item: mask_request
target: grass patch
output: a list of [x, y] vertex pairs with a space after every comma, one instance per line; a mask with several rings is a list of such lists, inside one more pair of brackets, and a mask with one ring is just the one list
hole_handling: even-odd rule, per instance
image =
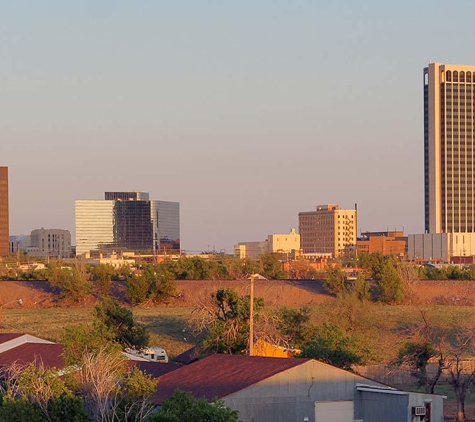
[[[0, 332], [4, 333], [8, 332], [25, 333], [37, 336], [55, 342], [59, 342], [65, 326], [75, 324], [91, 322], [92, 318], [92, 308], [61, 308], [26, 309], [3, 309], [2, 326]], [[143, 308], [137, 307], [132, 309], [136, 320], [144, 324], [151, 332], [151, 345], [165, 348], [169, 356], [175, 356], [194, 346], [196, 339], [186, 328], [186, 322], [191, 311], [189, 308]]]

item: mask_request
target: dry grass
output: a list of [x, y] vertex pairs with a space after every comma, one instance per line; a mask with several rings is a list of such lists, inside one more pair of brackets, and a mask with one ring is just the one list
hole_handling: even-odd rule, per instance
[[[0, 332], [16, 332], [32, 334], [56, 342], [60, 341], [64, 327], [71, 324], [85, 323], [92, 321], [92, 310], [88, 308], [73, 307], [63, 308], [28, 309], [3, 309], [3, 323]], [[192, 309], [186, 308], [138, 308], [133, 309], [136, 320], [145, 324], [151, 330], [151, 344], [165, 348], [170, 356], [174, 356], [194, 346], [195, 338], [186, 331], [186, 321]]]

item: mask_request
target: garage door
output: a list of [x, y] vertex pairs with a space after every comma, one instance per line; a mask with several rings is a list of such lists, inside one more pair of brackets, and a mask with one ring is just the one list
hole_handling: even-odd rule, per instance
[[354, 405], [353, 401], [337, 401], [335, 402], [315, 402], [315, 422], [354, 422]]

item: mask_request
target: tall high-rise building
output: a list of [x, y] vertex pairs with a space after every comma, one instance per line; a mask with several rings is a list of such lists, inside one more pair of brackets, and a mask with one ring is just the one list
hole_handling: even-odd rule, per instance
[[425, 231], [429, 233], [460, 233], [475, 232], [475, 66], [430, 63], [424, 70], [424, 160], [425, 208]]
[[9, 254], [9, 202], [8, 179], [8, 167], [0, 167], [0, 257], [5, 256]]
[[134, 250], [158, 252], [173, 249], [180, 249], [179, 203], [175, 202], [149, 200], [149, 193], [139, 192], [105, 192], [105, 200], [77, 200], [75, 204], [76, 244], [76, 251], [78, 255], [95, 250], [105, 251], [116, 250]]
[[301, 248], [304, 253], [314, 253], [331, 254], [335, 257], [340, 256], [347, 247], [356, 245], [357, 225], [357, 217], [356, 210], [343, 210], [337, 205], [330, 204], [317, 206], [315, 211], [303, 212], [299, 212], [299, 227]]

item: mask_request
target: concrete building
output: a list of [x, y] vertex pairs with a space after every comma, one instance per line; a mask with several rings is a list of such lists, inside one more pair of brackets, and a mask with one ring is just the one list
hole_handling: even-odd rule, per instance
[[424, 70], [424, 158], [425, 208], [425, 231], [429, 233], [452, 233], [475, 232], [475, 93], [475, 66], [456, 65], [436, 63], [431, 63]]
[[42, 228], [40, 229], [36, 229], [31, 232], [30, 239], [30, 244], [28, 248], [26, 248], [26, 254], [34, 256], [56, 258], [69, 258], [71, 254], [71, 234], [68, 230], [56, 229], [46, 229]]
[[134, 250], [157, 252], [174, 249], [180, 249], [179, 203], [175, 202], [148, 200], [148, 193], [138, 192], [105, 192], [105, 200], [79, 200], [75, 201], [76, 249], [77, 256], [91, 251]]
[[443, 397], [434, 395], [401, 391], [357, 375], [312, 359], [294, 358], [288, 359], [215, 354], [162, 375], [159, 379], [159, 386], [153, 401], [159, 406], [178, 389], [189, 391], [196, 397], [211, 400], [216, 397], [222, 399], [227, 406], [239, 412], [239, 419], [245, 422], [281, 422], [296, 421], [319, 422], [351, 422], [359, 420], [366, 422], [418, 422], [427, 421], [423, 415], [430, 414], [430, 422], [443, 422]]
[[475, 255], [475, 233], [432, 233], [428, 234], [413, 234], [408, 236], [408, 259], [417, 259], [429, 261], [432, 260], [441, 260], [445, 262], [452, 262], [452, 257], [463, 257]]
[[407, 247], [407, 236], [404, 236], [403, 231], [386, 231], [382, 232], [368, 232], [362, 233], [360, 238], [357, 239], [357, 249], [358, 253], [362, 252], [373, 253], [381, 253], [384, 255], [393, 255], [402, 257], [406, 257]]
[[0, 167], [0, 257], [9, 255], [9, 205], [8, 172], [8, 167]]
[[317, 206], [315, 211], [303, 212], [299, 212], [299, 230], [301, 238], [301, 247], [304, 253], [332, 254], [333, 258], [341, 255], [346, 248], [356, 245], [357, 223], [357, 214], [356, 210], [342, 210], [338, 205], [332, 204]]
[[247, 242], [241, 242], [234, 246], [234, 255], [242, 259], [247, 258], [255, 259], [264, 253], [289, 253], [300, 250], [300, 234], [296, 233], [296, 229], [291, 229], [290, 233], [286, 234], [270, 234], [265, 241]]

